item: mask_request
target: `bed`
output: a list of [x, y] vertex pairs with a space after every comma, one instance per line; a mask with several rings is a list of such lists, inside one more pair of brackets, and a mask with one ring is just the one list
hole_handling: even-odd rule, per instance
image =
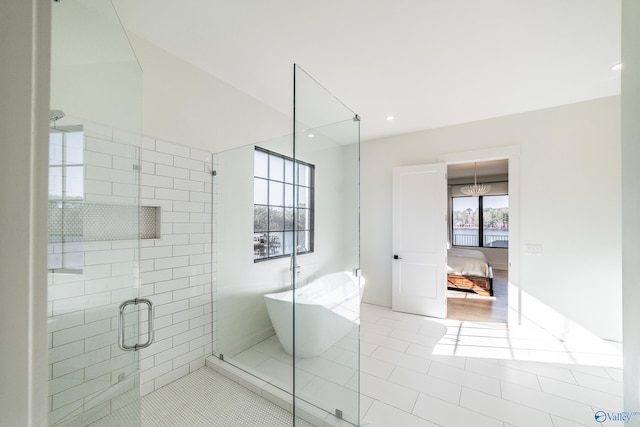
[[482, 251], [470, 249], [453, 248], [448, 250], [447, 257], [447, 274], [448, 288], [454, 290], [461, 290], [472, 291], [480, 295], [493, 296], [493, 277], [492, 268]]

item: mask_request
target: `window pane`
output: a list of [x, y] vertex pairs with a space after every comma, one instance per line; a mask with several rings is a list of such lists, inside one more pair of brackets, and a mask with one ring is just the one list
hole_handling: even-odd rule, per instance
[[62, 198], [62, 191], [63, 187], [62, 180], [62, 167], [49, 167], [49, 198]]
[[298, 179], [297, 184], [300, 185], [305, 186], [309, 186], [310, 184], [310, 168], [307, 166], [302, 164], [298, 164]]
[[310, 189], [302, 187], [298, 189], [298, 207], [303, 208], [309, 208], [311, 207], [310, 198]]
[[62, 148], [63, 134], [59, 132], [52, 132], [49, 136], [49, 165], [58, 165], [62, 164], [62, 154], [63, 150]]
[[267, 257], [268, 241], [267, 234], [260, 234], [256, 233], [253, 238], [254, 252], [254, 259], [264, 258]]
[[285, 208], [284, 229], [285, 230], [293, 230], [294, 226], [294, 217], [293, 219], [294, 213], [294, 209], [292, 208]]
[[66, 175], [65, 180], [65, 193], [66, 191], [65, 199], [82, 199], [84, 196], [83, 166], [71, 166], [65, 168]]
[[293, 252], [293, 243], [294, 245], [293, 239], [294, 233], [290, 231], [284, 233], [284, 250], [283, 252], [285, 255], [294, 253]]
[[285, 197], [284, 206], [291, 207], [295, 206], [294, 205], [293, 194], [294, 196], [294, 187], [293, 185], [285, 184]]
[[269, 179], [280, 181], [284, 181], [284, 159], [278, 156], [270, 155], [269, 158]]
[[[307, 231], [302, 231], [297, 233], [297, 240], [296, 244], [297, 246], [301, 246], [305, 248], [305, 252], [311, 250], [310, 239], [310, 233]], [[301, 248], [298, 252], [303, 252]]]
[[254, 178], [254, 204], [261, 204], [265, 205], [268, 204], [268, 181], [264, 179]]
[[499, 196], [483, 196], [483, 245], [490, 247], [497, 247], [508, 248], [509, 215], [508, 208], [508, 196], [503, 195]]
[[453, 197], [452, 202], [453, 246], [479, 246], [478, 207], [478, 197]]
[[268, 178], [268, 154], [259, 150], [255, 150], [254, 161], [254, 175], [257, 177]]
[[285, 160], [285, 182], [293, 184], [293, 161], [289, 160]]
[[258, 205], [254, 205], [254, 232], [263, 232], [268, 231], [268, 210], [267, 206]]
[[311, 228], [310, 225], [310, 211], [306, 209], [298, 209], [297, 212], [297, 217], [296, 230], [308, 230]]
[[284, 230], [284, 221], [283, 208], [279, 207], [269, 207], [269, 231], [280, 231]]
[[65, 134], [65, 164], [83, 164], [83, 145], [84, 140], [82, 132], [74, 132]]
[[286, 185], [280, 182], [273, 181], [269, 181], [269, 205], [284, 206], [284, 187]]
[[268, 245], [269, 249], [269, 256], [276, 256], [283, 255], [283, 244], [282, 246], [283, 238], [283, 233], [269, 233], [269, 241]]

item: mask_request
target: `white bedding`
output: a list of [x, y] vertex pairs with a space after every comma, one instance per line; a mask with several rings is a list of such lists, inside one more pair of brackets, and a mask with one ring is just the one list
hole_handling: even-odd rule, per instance
[[470, 276], [490, 277], [490, 271], [489, 264], [483, 252], [477, 250], [453, 248], [448, 250], [447, 274]]

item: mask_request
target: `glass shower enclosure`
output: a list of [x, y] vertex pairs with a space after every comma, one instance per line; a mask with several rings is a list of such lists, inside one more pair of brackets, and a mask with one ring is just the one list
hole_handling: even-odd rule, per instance
[[52, 22], [51, 102], [49, 152], [48, 259], [49, 426], [86, 426], [108, 415], [120, 426], [140, 426], [139, 360], [137, 349], [152, 337], [147, 328], [152, 322], [139, 322], [151, 314], [151, 308], [139, 300], [139, 241], [148, 233], [155, 233], [153, 211], [141, 213], [139, 199], [139, 147], [141, 130], [142, 72], [110, 0], [66, 0], [53, 5]]
[[294, 127], [293, 134], [217, 154], [217, 210], [214, 224], [217, 250], [216, 295], [216, 357], [240, 370], [241, 383], [293, 413], [295, 422], [305, 425], [359, 425], [359, 320], [360, 298], [364, 282], [359, 269], [359, 118], [298, 66], [294, 66]]

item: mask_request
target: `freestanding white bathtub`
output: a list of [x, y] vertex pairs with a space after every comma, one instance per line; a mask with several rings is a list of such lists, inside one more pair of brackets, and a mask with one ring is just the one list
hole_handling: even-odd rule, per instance
[[[278, 338], [285, 351], [289, 354], [304, 358], [319, 356], [342, 338], [356, 326], [359, 320], [360, 287], [358, 278], [346, 272], [337, 272], [320, 277], [307, 285], [297, 289], [264, 295], [268, 313]], [[294, 300], [295, 302], [295, 355], [293, 340], [293, 316]]]

